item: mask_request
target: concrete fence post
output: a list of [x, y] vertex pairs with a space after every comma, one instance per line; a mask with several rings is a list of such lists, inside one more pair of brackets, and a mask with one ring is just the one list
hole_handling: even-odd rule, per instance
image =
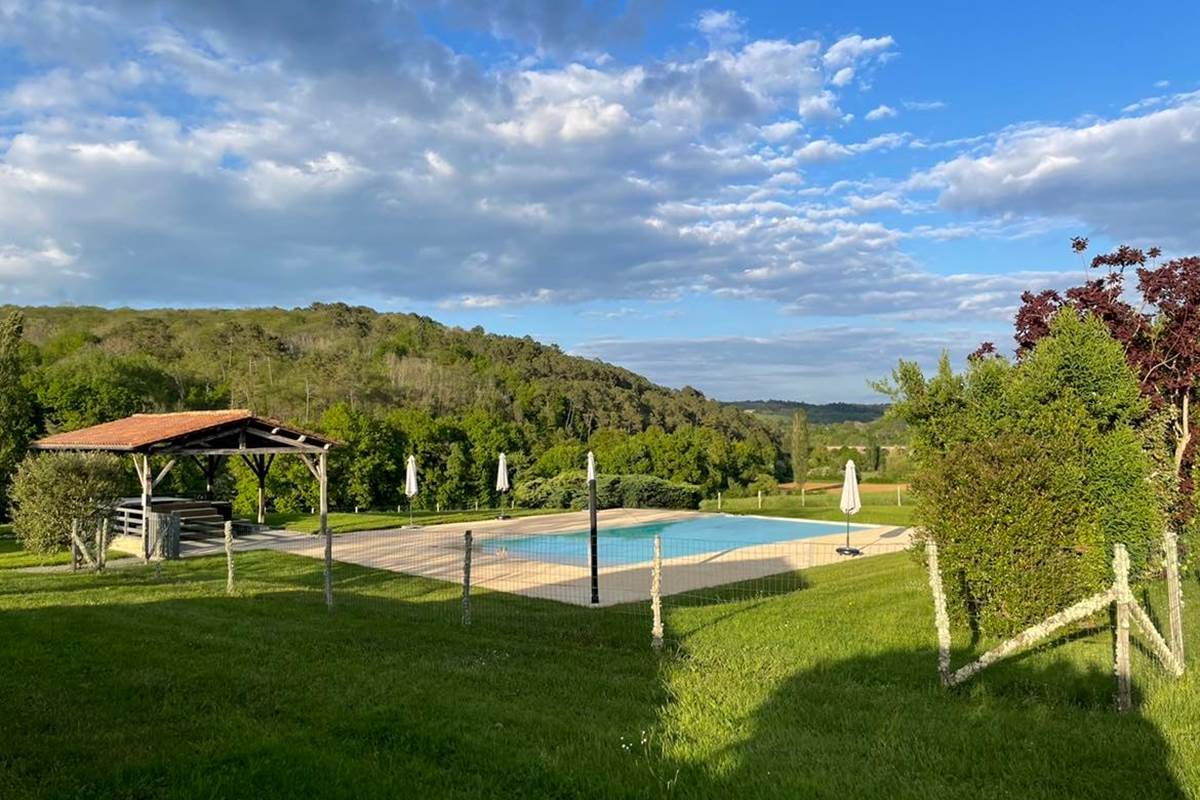
[[472, 620], [470, 593], [472, 552], [473, 548], [473, 536], [471, 530], [467, 530], [464, 534], [463, 588], [462, 603], [462, 624], [470, 627]]
[[662, 557], [661, 536], [656, 534], [654, 540], [654, 552], [651, 585], [652, 631], [652, 645], [655, 650], [661, 650], [663, 645], [663, 631], [661, 599]]

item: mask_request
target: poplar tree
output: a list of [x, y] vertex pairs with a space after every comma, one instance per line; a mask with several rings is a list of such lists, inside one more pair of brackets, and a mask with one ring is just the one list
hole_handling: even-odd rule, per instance
[[804, 485], [809, 467], [809, 433], [807, 416], [804, 410], [799, 409], [794, 412], [792, 421], [791, 442], [791, 458], [793, 479], [799, 487]]

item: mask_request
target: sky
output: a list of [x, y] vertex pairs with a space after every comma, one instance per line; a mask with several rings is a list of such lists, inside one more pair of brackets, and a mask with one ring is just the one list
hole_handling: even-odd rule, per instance
[[340, 2], [113, 0], [102, 3], [0, 1], [0, 303], [164, 307], [296, 306], [341, 301], [556, 343], [569, 352], [621, 364], [669, 386], [691, 385], [718, 399], [879, 400], [869, 382], [887, 376], [901, 357], [931, 366], [944, 350], [958, 362], [985, 339], [1007, 348], [1021, 291], [1078, 284], [1087, 271], [1069, 239], [1087, 235], [1095, 252], [1120, 243], [1161, 246], [1168, 257], [1200, 252], [1200, 3], [889, 2], [696, 4], [649, 0], [576, 4], [567, 0], [344, 0]]

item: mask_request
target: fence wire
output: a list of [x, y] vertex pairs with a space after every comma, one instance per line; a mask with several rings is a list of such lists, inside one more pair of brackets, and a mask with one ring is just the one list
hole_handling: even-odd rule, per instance
[[[731, 604], [765, 600], [805, 589], [810, 569], [904, 551], [908, 539], [901, 529], [857, 528], [854, 533], [855, 552], [847, 554], [844, 541], [793, 539], [782, 541], [760, 541], [779, 536], [780, 519], [761, 521], [775, 528], [758, 537], [753, 517], [739, 517], [749, 529], [728, 538], [690, 538], [673, 533], [670, 523], [679, 519], [663, 513], [659, 524], [645, 524], [656, 512], [614, 512], [605, 513], [594, 543], [588, 530], [578, 530], [580, 519], [544, 518], [339, 533], [332, 535], [334, 609], [384, 605], [389, 612], [417, 622], [530, 631], [550, 638], [558, 631], [594, 626], [631, 631], [639, 641], [671, 640], [671, 627], [663, 622], [677, 609], [689, 606]], [[323, 561], [325, 548], [323, 536], [281, 532], [258, 532], [239, 537], [233, 550], [271, 550]], [[223, 555], [223, 541], [191, 541], [183, 555]]]

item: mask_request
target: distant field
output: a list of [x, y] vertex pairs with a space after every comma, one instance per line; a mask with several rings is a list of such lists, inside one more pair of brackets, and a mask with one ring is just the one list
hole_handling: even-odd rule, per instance
[[[809, 493], [803, 498], [798, 494], [767, 495], [763, 497], [762, 509], [758, 507], [757, 497], [723, 499], [721, 511], [734, 514], [756, 514], [781, 517], [840, 521], [846, 519], [838, 507], [840, 492], [830, 491]], [[881, 491], [867, 491], [868, 484], [862, 484], [862, 510], [850, 519], [854, 523], [906, 526], [911, 524], [912, 509], [903, 490], [901, 494], [901, 506], [896, 506], [895, 485]], [[702, 501], [701, 511], [717, 511], [717, 503], [714, 499]]]

